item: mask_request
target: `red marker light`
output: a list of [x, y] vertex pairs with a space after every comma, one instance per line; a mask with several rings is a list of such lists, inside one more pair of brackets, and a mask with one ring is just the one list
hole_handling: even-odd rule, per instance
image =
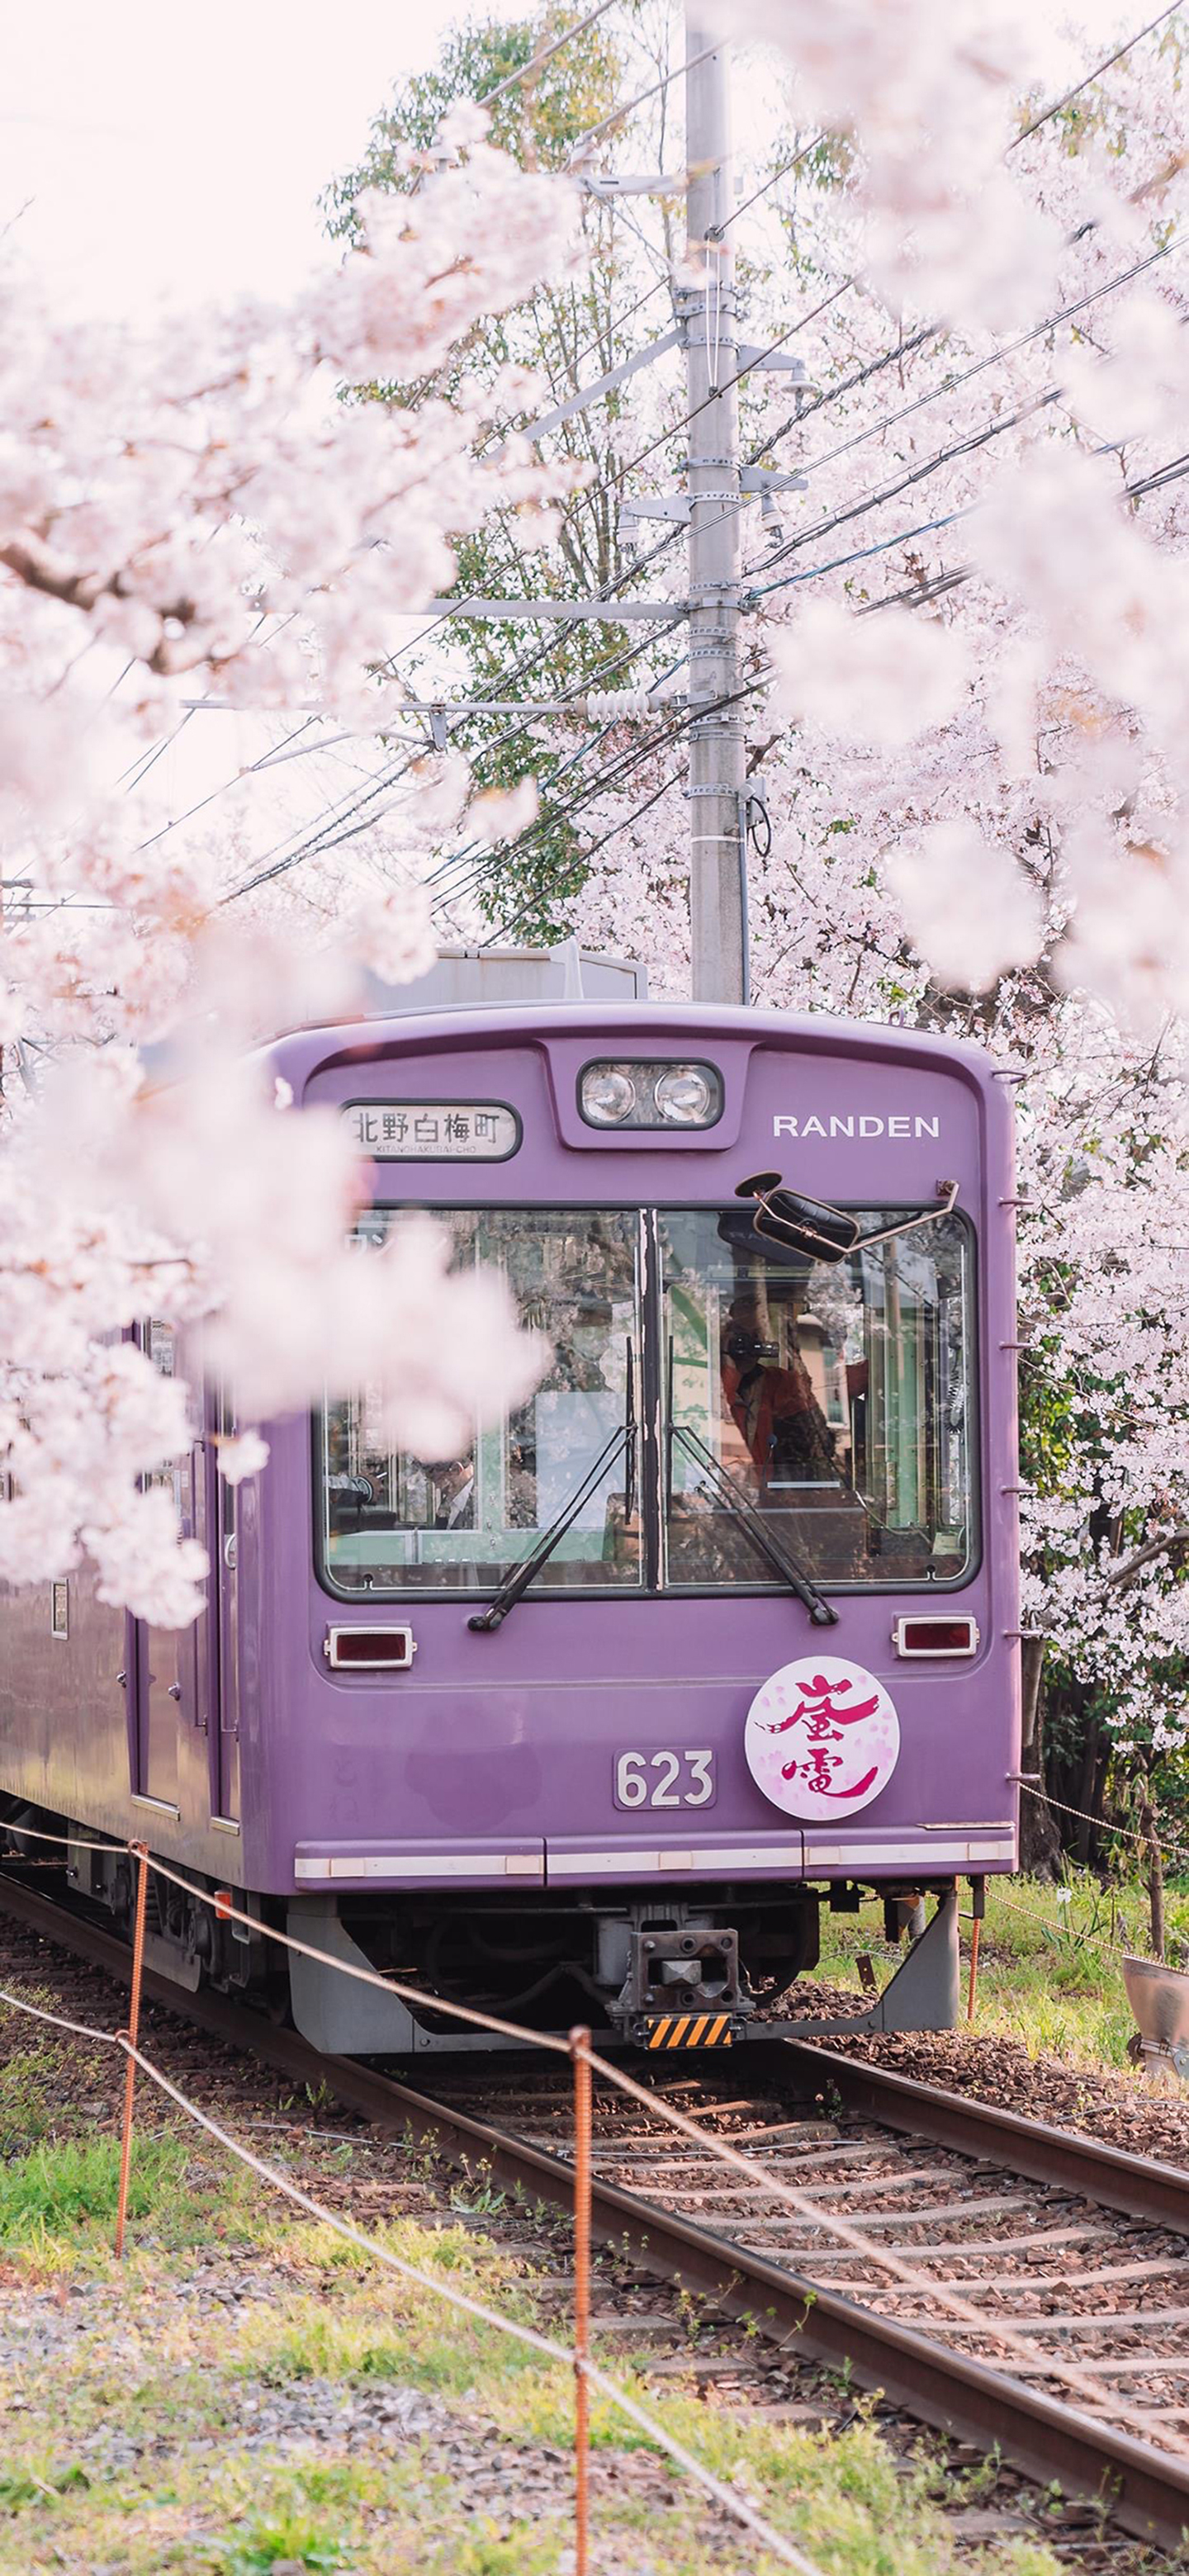
[[903, 1658], [971, 1657], [977, 1652], [979, 1641], [978, 1623], [971, 1617], [955, 1618], [902, 1617], [894, 1623], [893, 1641], [896, 1654]]
[[409, 1669], [417, 1649], [411, 1630], [406, 1626], [344, 1626], [331, 1626], [324, 1640], [323, 1652], [332, 1669], [366, 1671]]

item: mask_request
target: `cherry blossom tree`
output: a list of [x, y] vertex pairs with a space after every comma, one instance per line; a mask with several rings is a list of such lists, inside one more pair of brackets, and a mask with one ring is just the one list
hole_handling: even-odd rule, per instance
[[[143, 797], [125, 790], [204, 692], [239, 707], [328, 715], [363, 738], [391, 725], [405, 697], [392, 637], [454, 574], [453, 540], [497, 504], [547, 532], [549, 506], [574, 480], [515, 437], [487, 442], [492, 419], [527, 399], [521, 371], [454, 385], [452, 398], [358, 404], [342, 388], [378, 378], [398, 389], [431, 378], [478, 319], [518, 301], [543, 274], [562, 277], [573, 259], [574, 194], [564, 178], [523, 172], [487, 142], [483, 114], [460, 107], [410, 168], [407, 194], [361, 200], [357, 239], [293, 307], [167, 318], [147, 336], [63, 324], [47, 311], [14, 257], [0, 276], [0, 654], [6, 681], [0, 725], [2, 1135], [0, 1161], [0, 1578], [61, 1574], [89, 1552], [104, 1598], [173, 1624], [196, 1615], [204, 1563], [148, 1474], [187, 1443], [188, 1389], [156, 1375], [126, 1328], [146, 1311], [204, 1326], [208, 1354], [249, 1420], [365, 1375], [384, 1391], [392, 1437], [433, 1456], [459, 1443], [471, 1418], [528, 1391], [540, 1360], [498, 1281], [450, 1273], [446, 1243], [432, 1225], [409, 1223], [373, 1261], [349, 1251], [361, 1174], [330, 1113], [295, 1116], [262, 1075], [259, 1040], [295, 1021], [350, 1014], [365, 963], [398, 981], [421, 972], [435, 951], [419, 886], [390, 871], [303, 942], [285, 914], [227, 903], [237, 852], [208, 815], [187, 831], [153, 831]], [[421, 784], [458, 811], [467, 783], [453, 770]], [[225, 1460], [233, 1476], [260, 1464], [262, 1444], [250, 1435]]]

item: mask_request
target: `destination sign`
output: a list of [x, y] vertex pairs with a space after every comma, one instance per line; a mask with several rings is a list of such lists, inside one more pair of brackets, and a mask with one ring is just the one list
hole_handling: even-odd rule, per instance
[[379, 1160], [502, 1160], [516, 1152], [520, 1141], [520, 1121], [515, 1111], [499, 1103], [372, 1100], [348, 1104], [341, 1113], [360, 1152]]

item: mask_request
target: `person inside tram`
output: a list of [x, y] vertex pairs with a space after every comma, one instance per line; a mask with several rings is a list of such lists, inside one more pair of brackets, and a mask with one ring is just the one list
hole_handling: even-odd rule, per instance
[[[767, 1318], [755, 1288], [739, 1287], [724, 1318], [721, 1346], [721, 1376], [724, 1424], [734, 1426], [737, 1463], [747, 1466], [762, 1495], [773, 1485], [815, 1482], [836, 1476], [835, 1442], [792, 1331], [789, 1336], [789, 1359], [781, 1363], [776, 1342], [765, 1336]], [[724, 1464], [731, 1465], [729, 1449], [724, 1443]]]
[[440, 1464], [432, 1470], [434, 1495], [433, 1528], [438, 1529], [473, 1528], [475, 1520], [475, 1464], [473, 1454]]

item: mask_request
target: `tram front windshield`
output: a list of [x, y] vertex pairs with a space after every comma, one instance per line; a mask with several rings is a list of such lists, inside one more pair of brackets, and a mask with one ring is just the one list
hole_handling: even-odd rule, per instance
[[[818, 1583], [876, 1589], [960, 1579], [973, 1559], [971, 1236], [959, 1219], [944, 1219], [828, 1266], [762, 1241], [739, 1206], [725, 1212], [495, 1209], [434, 1212], [452, 1236], [455, 1265], [501, 1270], [525, 1324], [543, 1335], [550, 1357], [528, 1401], [472, 1434], [451, 1457], [426, 1462], [390, 1444], [378, 1394], [367, 1389], [324, 1410], [320, 1430], [322, 1574], [333, 1589], [352, 1595], [489, 1594], [590, 1487], [535, 1583], [536, 1592], [779, 1590], [782, 1579], [756, 1542], [755, 1514]], [[360, 1226], [362, 1258], [401, 1220], [397, 1211], [373, 1211]], [[864, 1233], [896, 1221], [905, 1210], [862, 1210]]]

